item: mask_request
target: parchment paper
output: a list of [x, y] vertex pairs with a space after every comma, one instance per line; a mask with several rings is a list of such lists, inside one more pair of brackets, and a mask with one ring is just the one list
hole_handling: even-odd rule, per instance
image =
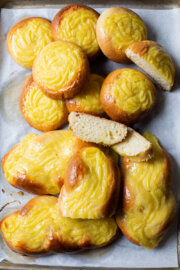
[[[155, 134], [166, 149], [172, 156], [174, 160], [174, 189], [179, 204], [179, 197], [180, 155], [180, 85], [179, 73], [180, 69], [180, 37], [179, 33], [180, 19], [180, 9], [173, 9], [171, 10], [135, 10], [142, 18], [145, 22], [148, 28], [148, 38], [156, 41], [163, 45], [172, 56], [176, 66], [176, 84], [172, 93], [163, 92], [159, 88], [157, 91], [158, 101], [153, 113], [140, 124], [136, 125], [141, 131], [146, 130]], [[175, 222], [167, 236], [157, 249], [150, 250], [134, 245], [122, 236], [115, 242], [108, 247], [97, 250], [88, 251], [73, 255], [61, 254], [37, 258], [23, 257], [10, 251], [4, 243], [1, 236], [0, 243], [0, 261], [6, 259], [15, 263], [20, 263], [44, 265], [80, 267], [86, 266], [93, 267], [127, 267], [131, 268], [136, 267], [177, 267], [177, 228]], [[31, 72], [18, 66], [8, 54], [5, 41], [6, 36], [11, 27], [18, 21], [26, 17], [33, 16], [40, 16], [52, 19], [59, 9], [22, 9], [10, 10], [2, 8], [1, 19], [0, 54], [2, 59], [0, 59], [0, 157], [1, 159], [8, 150], [18, 142], [23, 139], [27, 133], [41, 133], [30, 127], [21, 116], [19, 108], [19, 97], [25, 80]], [[1, 170], [0, 179], [0, 207], [9, 202], [16, 200], [1, 211], [0, 219], [25, 204], [33, 196], [26, 193], [23, 195], [18, 193], [18, 190], [10, 186], [5, 179]], [[102, 57], [93, 64], [90, 70], [106, 75], [113, 70], [124, 66], [112, 62]], [[129, 64], [129, 67], [137, 68], [135, 65]], [[97, 9], [100, 13], [103, 9]]]

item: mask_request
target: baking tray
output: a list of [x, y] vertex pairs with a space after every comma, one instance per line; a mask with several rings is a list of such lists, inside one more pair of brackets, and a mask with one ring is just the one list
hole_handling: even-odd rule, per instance
[[[1, 12], [1, 8], [7, 8], [11, 9], [22, 8], [42, 8], [46, 7], [56, 8], [60, 8], [66, 5], [74, 3], [85, 4], [95, 8], [99, 7], [120, 6], [131, 8], [154, 9], [167, 9], [180, 8], [180, 0], [120, 0], [122, 1], [114, 0], [84, 0], [50, 0], [52, 1], [46, 0], [0, 0], [0, 14]], [[31, 269], [36, 270], [40, 269], [47, 270], [51, 269], [53, 270], [60, 269], [58, 270], [69, 269], [82, 269], [80, 270], [86, 269], [93, 269], [91, 267], [85, 267], [81, 268], [73, 267], [60, 267], [42, 266], [19, 264], [21, 265], [11, 263], [7, 261], [0, 262], [0, 269]], [[178, 239], [177, 248], [178, 258], [178, 262], [179, 268], [171, 268], [172, 269], [180, 269], [180, 215], [178, 215]], [[106, 268], [99, 268], [95, 267], [94, 269], [108, 269]], [[112, 268], [115, 269], [124, 269], [122, 268]], [[170, 268], [161, 268], [164, 269], [170, 269]], [[125, 269], [130, 269], [129, 267]], [[1, 61], [1, 54], [0, 59]], [[153, 268], [156, 269], [158, 268]]]

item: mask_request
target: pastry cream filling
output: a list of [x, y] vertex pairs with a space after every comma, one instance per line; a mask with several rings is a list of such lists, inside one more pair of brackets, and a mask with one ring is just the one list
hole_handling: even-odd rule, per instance
[[64, 110], [66, 109], [64, 100], [55, 100], [48, 97], [41, 91], [35, 82], [33, 82], [29, 87], [27, 94], [25, 96], [23, 108], [25, 116], [36, 125], [52, 126], [56, 126], [61, 120], [64, 116]]
[[70, 131], [52, 131], [40, 135], [30, 134], [26, 136], [24, 140], [17, 145], [10, 153], [7, 159], [4, 164], [4, 171], [5, 177], [9, 183], [13, 185], [14, 181], [20, 176], [26, 178], [27, 184], [28, 182], [40, 184], [46, 189], [47, 194], [55, 194], [59, 193], [60, 189], [57, 183], [61, 178], [64, 178], [67, 163], [72, 155], [77, 151], [77, 146], [75, 146], [78, 140]]
[[174, 80], [175, 72], [174, 66], [170, 57], [163, 49], [162, 47], [158, 46], [152, 46], [147, 50], [146, 54], [142, 55], [143, 60], [144, 59], [153, 66], [156, 71], [167, 80], [170, 85], [173, 85]]
[[[107, 202], [109, 198], [109, 194], [108, 190], [112, 184], [112, 174], [110, 170], [110, 166], [109, 161], [106, 155], [99, 149], [95, 147], [87, 147], [83, 149], [81, 155], [81, 159], [85, 168], [85, 173], [77, 175], [75, 176], [78, 178], [76, 186], [71, 190], [66, 191], [66, 185], [62, 188], [62, 192], [60, 196], [60, 202], [62, 205], [61, 209], [63, 216], [74, 218], [87, 218], [92, 219], [101, 218], [102, 214], [101, 212], [103, 207]], [[71, 180], [66, 178], [65, 181]]]
[[146, 27], [142, 20], [137, 16], [135, 14], [131, 14], [127, 12], [118, 12], [110, 14], [105, 18], [103, 26], [104, 33], [109, 37], [112, 42], [113, 46], [117, 51], [121, 49], [124, 53], [126, 49], [132, 42], [139, 41], [146, 39], [147, 35], [147, 32]]
[[32, 68], [32, 65], [36, 57], [45, 46], [49, 43], [53, 41], [51, 31], [51, 23], [47, 21], [43, 20], [39, 18], [34, 18], [24, 23], [21, 27], [16, 29], [11, 38], [11, 43], [10, 45], [13, 56], [18, 63], [28, 68]]
[[1, 225], [1, 229], [3, 233], [4, 238], [14, 247], [18, 249], [25, 248], [32, 252], [37, 252], [43, 250], [41, 249], [48, 250], [48, 241], [52, 240], [54, 234], [60, 242], [68, 243], [66, 244], [72, 243], [72, 245], [80, 245], [87, 240], [91, 245], [98, 246], [102, 245], [111, 240], [116, 234], [117, 230], [117, 226], [114, 219], [110, 218], [95, 220], [80, 220], [61, 217], [58, 212], [57, 207], [57, 198], [48, 196], [40, 196], [35, 199], [33, 204], [27, 212], [23, 215], [23, 209], [17, 212], [16, 212], [5, 218]]
[[[154, 154], [153, 158], [146, 162], [130, 162], [129, 165], [124, 165], [123, 171], [125, 178], [125, 183], [127, 206], [123, 213], [122, 222], [128, 235], [137, 241], [141, 245], [150, 249], [156, 247], [161, 239], [161, 230], [166, 227], [167, 222], [174, 211], [175, 205], [174, 197], [168, 186], [169, 186], [168, 181], [170, 181], [167, 177], [167, 159], [164, 155], [163, 151], [155, 137], [149, 133], [145, 133], [145, 137], [153, 144]], [[128, 201], [132, 201], [132, 204], [128, 205]]]
[[65, 88], [72, 84], [75, 79], [76, 81], [79, 71], [83, 69], [84, 60], [82, 55], [82, 51], [77, 47], [73, 44], [60, 41], [56, 41], [51, 43], [44, 48], [41, 52], [35, 63], [33, 73], [36, 82], [40, 82], [41, 85], [44, 85], [52, 91], [57, 91], [62, 88]]
[[69, 103], [74, 103], [78, 106], [83, 107], [83, 111], [87, 112], [91, 112], [95, 113], [100, 114], [104, 112], [102, 105], [100, 101], [100, 92], [102, 84], [104, 80], [105, 79], [101, 76], [96, 74], [90, 74], [90, 78], [88, 84], [84, 87], [80, 93], [81, 94], [76, 95], [72, 100], [69, 100]]
[[129, 70], [124, 70], [115, 80], [111, 87], [111, 93], [116, 102], [116, 105], [122, 110], [128, 113], [134, 113], [147, 110], [151, 108], [151, 107], [154, 103], [155, 99], [155, 88], [151, 81], [142, 73], [136, 70], [132, 69], [127, 69]]
[[72, 42], [80, 46], [87, 55], [90, 56], [96, 53], [99, 49], [98, 43], [96, 37], [96, 25], [98, 17], [98, 15], [91, 11], [87, 9], [81, 8], [76, 9], [78, 10], [72, 10], [70, 9], [65, 12], [62, 19], [60, 20], [60, 24], [58, 28], [58, 38], [63, 40]]

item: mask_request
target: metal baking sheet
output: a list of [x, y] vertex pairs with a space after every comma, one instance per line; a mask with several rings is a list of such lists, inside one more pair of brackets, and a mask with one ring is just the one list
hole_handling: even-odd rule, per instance
[[[73, 2], [75, 3], [84, 4], [91, 6], [95, 8], [102, 7], [116, 6], [119, 5], [130, 8], [154, 9], [166, 9], [179, 8], [180, 6], [180, 0], [159, 0], [158, 3], [153, 0], [149, 0], [143, 1], [139, 0], [122, 0], [120, 4], [119, 1], [115, 0], [110, 1], [100, 0], [94, 1], [90, 0], [84, 1], [78, 1], [78, 0]], [[50, 0], [52, 1], [46, 0], [9, 0], [11, 1], [5, 0], [0, 0], [0, 8], [7, 8], [11, 9], [20, 8], [43, 8], [47, 7], [60, 8], [68, 4], [70, 4], [74, 1], [64, 0], [60, 0], [62, 1], [60, 2], [57, 0]], [[50, 267], [30, 265], [16, 265], [5, 261], [1, 263], [0, 264], [0, 269], [66, 269], [68, 268], [66, 267]], [[179, 262], [180, 260], [180, 245], [178, 240], [178, 246]], [[71, 267], [67, 269], [77, 269], [78, 268], [73, 268]], [[85, 267], [87, 268], [82, 268], [85, 269], [93, 269], [91, 268]], [[1, 57], [0, 55], [0, 59], [1, 61]], [[179, 236], [178, 234], [178, 238], [179, 240]], [[103, 268], [99, 268], [97, 269], [101, 269]], [[98, 268], [93, 268], [96, 269]]]

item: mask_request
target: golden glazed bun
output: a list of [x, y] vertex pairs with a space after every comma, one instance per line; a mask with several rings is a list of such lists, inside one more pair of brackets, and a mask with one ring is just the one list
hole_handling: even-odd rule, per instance
[[100, 101], [100, 92], [102, 84], [104, 80], [104, 77], [100, 76], [101, 75], [91, 73], [88, 81], [83, 88], [80, 93], [76, 95], [73, 99], [70, 99], [66, 100], [66, 104], [69, 112], [75, 111], [78, 112], [82, 112], [91, 114], [96, 115], [101, 115], [105, 112]]
[[118, 232], [118, 228], [114, 219], [115, 218], [108, 218], [96, 220], [85, 220], [65, 218], [59, 215], [57, 204], [57, 198], [52, 196], [39, 196], [30, 200], [22, 209], [7, 216], [0, 222], [0, 227], [3, 237], [10, 249], [22, 255], [32, 255], [45, 254], [55, 252], [67, 252], [79, 250], [81, 249], [102, 247], [112, 241], [116, 236]]
[[51, 131], [59, 128], [68, 122], [68, 112], [66, 106], [65, 101], [61, 100], [55, 100], [50, 98], [45, 95], [34, 81], [32, 75], [30, 75], [26, 82], [20, 97], [20, 109], [23, 116], [26, 121], [33, 127], [41, 131]]
[[94, 58], [98, 55], [100, 51], [96, 36], [96, 25], [99, 14], [93, 9], [89, 7], [82, 5], [70, 5], [65, 7], [58, 12], [54, 18], [52, 22], [52, 33], [54, 40], [60, 40], [69, 41], [74, 43], [81, 47], [90, 59]]
[[106, 113], [114, 120], [118, 121], [122, 123], [130, 124], [134, 123], [138, 121], [145, 116], [152, 108], [155, 102], [155, 97], [156, 89], [154, 85], [148, 77], [141, 72], [137, 70], [128, 68], [122, 68], [114, 71], [109, 74], [105, 79], [101, 89], [100, 98], [101, 102]]
[[17, 188], [36, 194], [58, 194], [63, 183], [67, 164], [72, 155], [73, 155], [82, 147], [87, 146], [87, 144], [76, 137], [70, 131], [64, 130], [58, 131], [53, 131], [45, 133], [38, 135], [33, 134], [29, 134], [19, 143], [15, 146], [3, 157], [2, 162], [2, 167], [6, 180], [12, 185]]
[[155, 136], [154, 136], [146, 132], [145, 137], [152, 143], [154, 151], [154, 155], [150, 161], [138, 163], [130, 161], [128, 158], [123, 158], [122, 174], [124, 183], [122, 209], [119, 209], [119, 213], [116, 215], [116, 219], [119, 226], [124, 235], [135, 244], [143, 246], [149, 249], [156, 247], [164, 236], [175, 215], [176, 205], [174, 196], [171, 190], [171, 172], [169, 159], [166, 152], [161, 148]]
[[132, 11], [128, 9], [119, 7], [113, 7], [107, 9], [102, 13], [98, 19], [96, 29], [97, 38], [99, 45], [105, 56], [111, 60], [120, 63], [124, 63], [129, 61], [125, 53], [126, 48], [135, 41], [139, 41], [147, 39], [147, 32], [146, 27], [144, 23], [138, 15]]
[[127, 127], [124, 125], [114, 121], [105, 119], [82, 113], [78, 112], [71, 112], [68, 118], [69, 122], [69, 128], [72, 130], [73, 134], [80, 138], [84, 141], [111, 146], [113, 150], [121, 156], [125, 156], [135, 161], [142, 161], [150, 159], [153, 153], [152, 144], [145, 138], [140, 134], [131, 128]]
[[146, 41], [142, 41], [136, 42], [132, 44], [127, 48], [126, 53], [127, 57], [131, 60], [142, 69], [149, 75], [165, 90], [166, 90], [170, 91], [174, 83], [175, 74], [175, 70], [174, 65], [171, 58], [165, 50], [157, 43], [153, 41], [145, 40]]
[[67, 167], [64, 184], [61, 190], [58, 203], [59, 207], [60, 214], [65, 217], [87, 219], [96, 219], [105, 217], [109, 217], [115, 214], [116, 209], [119, 197], [120, 184], [120, 180], [119, 169], [116, 163], [112, 157], [98, 148], [93, 146], [89, 147], [85, 147], [79, 150], [69, 161]]
[[45, 46], [49, 43], [53, 41], [51, 30], [51, 22], [48, 20], [43, 18], [37, 17], [32, 17], [23, 20], [14, 25], [8, 33], [7, 36], [7, 47], [10, 54], [13, 59], [20, 65], [26, 68], [27, 68], [31, 69], [34, 61], [36, 57]]
[[64, 41], [56, 41], [47, 45], [40, 53], [37, 57], [34, 62], [32, 71], [34, 80], [46, 95], [50, 97], [55, 99], [72, 98], [81, 91], [89, 75], [89, 65], [87, 57], [80, 47], [72, 43]]

